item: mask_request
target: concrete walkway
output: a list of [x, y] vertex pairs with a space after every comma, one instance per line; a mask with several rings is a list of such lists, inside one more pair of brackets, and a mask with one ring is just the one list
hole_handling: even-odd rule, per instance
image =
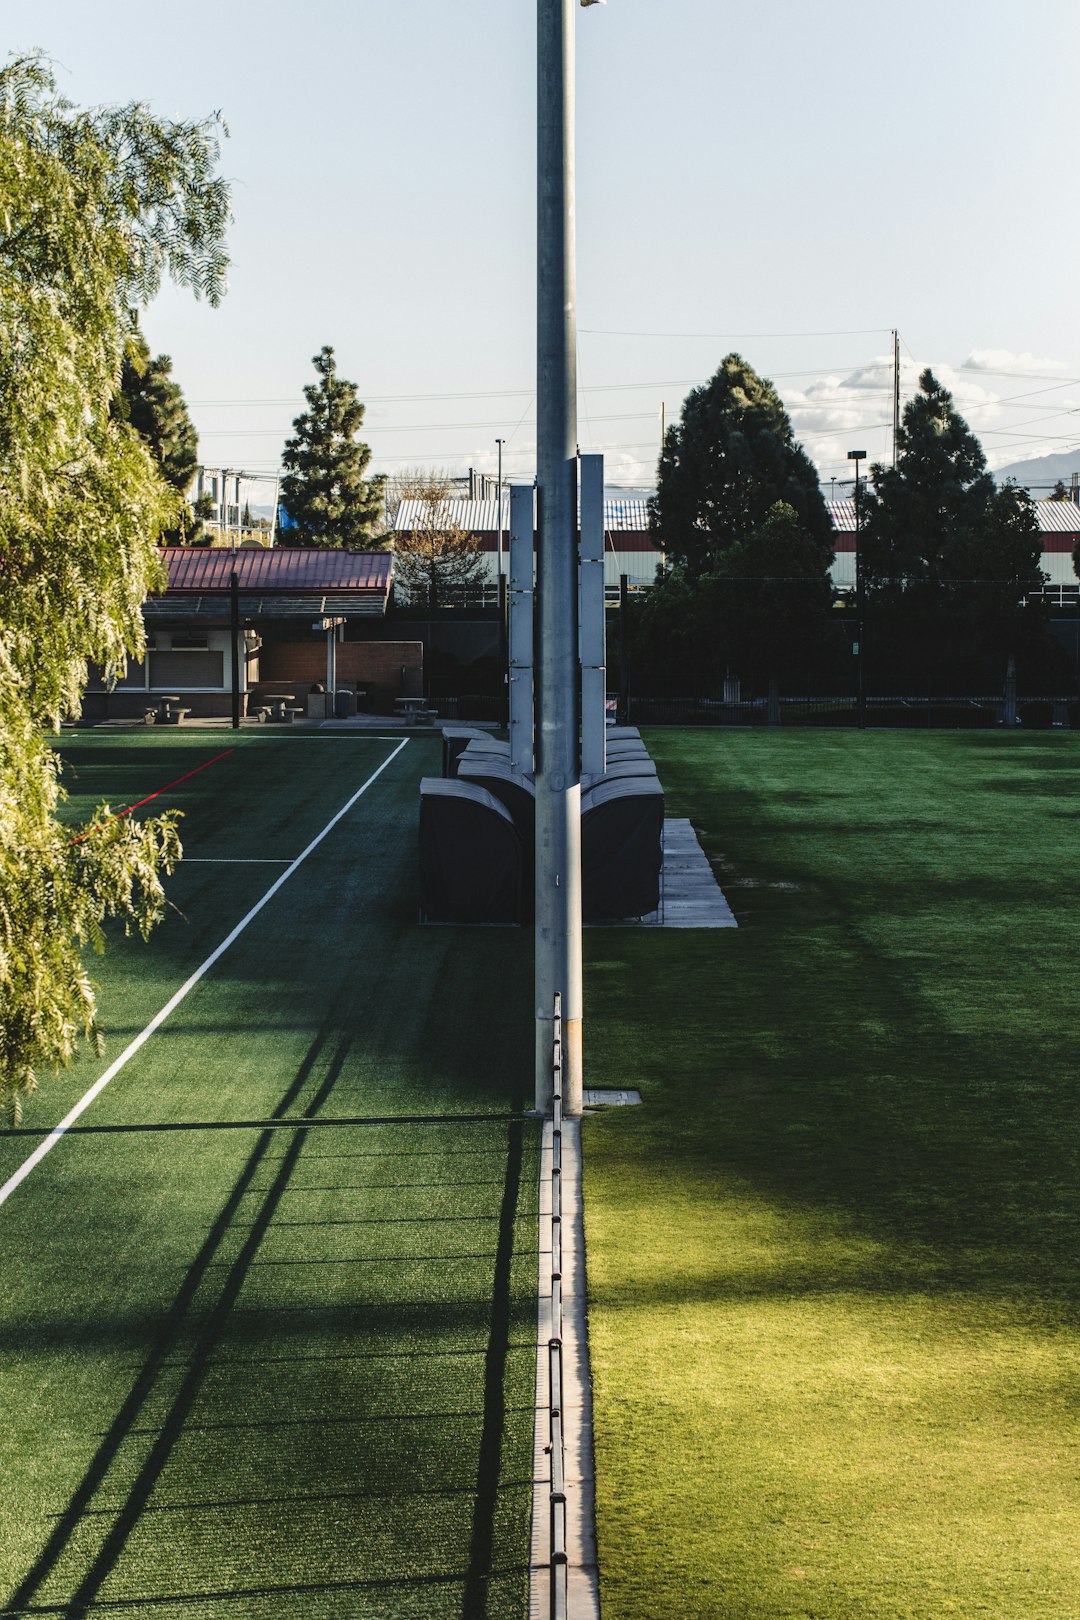
[[[565, 1491], [567, 1502], [568, 1620], [599, 1620], [600, 1613], [595, 1524], [595, 1489], [591, 1381], [589, 1361], [581, 1164], [580, 1120], [566, 1118], [562, 1128], [563, 1404], [565, 1447]], [[550, 1402], [548, 1342], [550, 1337], [552, 1124], [544, 1124], [540, 1170], [539, 1259], [536, 1400], [534, 1441], [533, 1500], [529, 1610], [530, 1620], [548, 1620], [550, 1609], [549, 1556], [549, 1412]]]

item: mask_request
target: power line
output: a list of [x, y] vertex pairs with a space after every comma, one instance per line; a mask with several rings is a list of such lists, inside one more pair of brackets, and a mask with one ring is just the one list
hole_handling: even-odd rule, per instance
[[846, 330], [798, 332], [657, 332], [579, 328], [579, 335], [615, 337], [630, 337], [672, 339], [744, 340], [749, 338], [758, 339], [794, 339], [824, 337], [876, 335], [892, 332], [893, 328], [850, 329]]

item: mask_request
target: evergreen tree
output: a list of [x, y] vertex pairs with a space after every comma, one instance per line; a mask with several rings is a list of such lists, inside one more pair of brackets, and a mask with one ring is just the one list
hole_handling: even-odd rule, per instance
[[803, 533], [831, 562], [832, 528], [814, 466], [795, 440], [791, 423], [772, 384], [761, 377], [737, 354], [728, 354], [710, 382], [692, 392], [684, 402], [681, 421], [667, 430], [659, 464], [657, 493], [651, 505], [652, 517], [667, 555], [695, 575], [710, 573], [726, 548], [745, 539], [764, 522], [777, 501], [790, 506]]
[[778, 693], [781, 676], [803, 673], [831, 608], [834, 594], [829, 573], [829, 557], [805, 533], [793, 508], [777, 502], [759, 527], [721, 553], [712, 576], [701, 582], [709, 587], [713, 600], [712, 623], [728, 663], [743, 677], [767, 685], [770, 723], [779, 723]]
[[164, 354], [151, 359], [149, 348], [142, 334], [136, 330], [130, 339], [121, 374], [120, 413], [149, 445], [167, 482], [182, 495], [187, 494], [198, 466], [198, 437], [188, 412], [182, 391], [171, 375], [172, 359]]
[[[163, 354], [151, 359], [149, 347], [137, 328], [130, 336], [121, 374], [121, 387], [116, 406], [119, 415], [137, 431], [150, 449], [165, 479], [179, 494], [186, 496], [198, 467], [198, 437], [180, 387], [171, 376], [172, 358]], [[196, 543], [201, 531], [201, 520], [184, 507], [179, 524], [165, 531], [161, 539], [164, 544]]]
[[1039, 608], [1024, 609], [1025, 598], [1045, 585], [1038, 525], [1030, 497], [1013, 483], [998, 488], [987, 468], [981, 445], [955, 407], [952, 396], [927, 369], [920, 375], [920, 393], [905, 406], [899, 432], [896, 467], [873, 466], [861, 508], [860, 565], [868, 596], [910, 632], [925, 638], [930, 635], [969, 636], [998, 655], [1012, 654], [1042, 628]]
[[281, 481], [281, 501], [293, 523], [288, 532], [291, 545], [362, 548], [370, 544], [380, 525], [383, 479], [364, 477], [371, 455], [370, 447], [356, 439], [366, 410], [357, 397], [356, 385], [338, 376], [333, 348], [325, 345], [313, 361], [320, 380], [304, 389], [309, 409], [294, 420], [294, 436], [286, 442], [283, 458], [284, 475]]
[[217, 122], [167, 124], [139, 105], [81, 111], [59, 96], [47, 62], [32, 55], [0, 68], [0, 646], [0, 1106], [14, 1119], [39, 1070], [68, 1062], [81, 1036], [96, 1036], [94, 993], [82, 960], [82, 946], [102, 947], [102, 922], [111, 915], [144, 934], [164, 911], [160, 875], [180, 854], [174, 818], [111, 817], [104, 805], [82, 830], [60, 822], [58, 762], [42, 731], [79, 708], [89, 660], [114, 672], [145, 653], [142, 601], [164, 582], [155, 542], [162, 529], [178, 520], [181, 504], [143, 440], [112, 408], [132, 327], [131, 309], [152, 298], [165, 272], [216, 304], [223, 290], [228, 192], [214, 172], [218, 157]]

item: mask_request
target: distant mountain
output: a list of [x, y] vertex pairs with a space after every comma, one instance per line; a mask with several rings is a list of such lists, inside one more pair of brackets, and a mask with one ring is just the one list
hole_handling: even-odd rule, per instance
[[995, 470], [993, 476], [1000, 485], [1010, 479], [1021, 486], [1029, 489], [1036, 496], [1048, 494], [1059, 479], [1069, 488], [1073, 471], [1080, 472], [1080, 447], [1072, 450], [1013, 463]]

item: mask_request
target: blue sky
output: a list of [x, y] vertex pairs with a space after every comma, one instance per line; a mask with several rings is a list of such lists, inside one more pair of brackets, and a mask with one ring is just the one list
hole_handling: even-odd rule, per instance
[[[902, 334], [905, 393], [928, 362], [952, 385], [994, 464], [1080, 444], [1080, 334], [1075, 313], [1080, 232], [1073, 195], [1080, 9], [1070, 0], [908, 0], [907, 4], [616, 0], [578, 12], [578, 248], [581, 447], [605, 450], [612, 483], [650, 484], [664, 405], [671, 420], [686, 392], [734, 348], [778, 383], [802, 440], [826, 477], [847, 477], [846, 448], [887, 453], [889, 328]], [[358, 383], [378, 471], [416, 464], [495, 470], [495, 436], [506, 438], [508, 473], [531, 478], [533, 445], [535, 10], [531, 0], [322, 0], [305, 8], [275, 0], [191, 0], [180, 10], [116, 0], [41, 0], [7, 37], [11, 49], [41, 47], [54, 59], [64, 92], [80, 103], [145, 99], [167, 117], [222, 111], [231, 129], [222, 165], [235, 184], [230, 295], [218, 312], [166, 291], [144, 319], [151, 347], [169, 352], [199, 428], [204, 462], [272, 470], [321, 344], [334, 345], [342, 372]]]

